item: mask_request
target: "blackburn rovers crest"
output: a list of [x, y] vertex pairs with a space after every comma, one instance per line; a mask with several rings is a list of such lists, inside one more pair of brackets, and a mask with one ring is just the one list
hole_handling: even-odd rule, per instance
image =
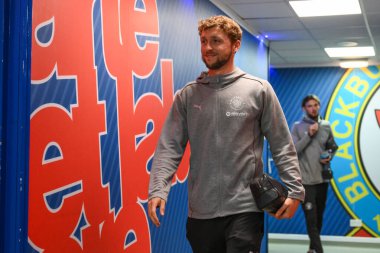
[[330, 121], [333, 133], [336, 141], [340, 147], [332, 161], [332, 167], [334, 171], [334, 178], [332, 182], [332, 186], [340, 201], [352, 218], [362, 220], [363, 228], [370, 234], [376, 237], [380, 236], [380, 137], [380, 66], [357, 69], [351, 69], [346, 72], [335, 89], [329, 102], [326, 115], [326, 119]]

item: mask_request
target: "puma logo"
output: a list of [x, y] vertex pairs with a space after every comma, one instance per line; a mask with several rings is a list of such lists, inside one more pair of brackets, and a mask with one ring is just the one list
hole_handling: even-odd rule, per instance
[[201, 112], [202, 110], [201, 105], [194, 104], [193, 107], [199, 109]]

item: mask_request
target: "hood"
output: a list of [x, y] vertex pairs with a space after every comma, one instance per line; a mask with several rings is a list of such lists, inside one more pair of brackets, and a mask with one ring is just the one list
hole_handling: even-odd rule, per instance
[[227, 74], [223, 75], [208, 76], [208, 72], [202, 72], [200, 76], [196, 79], [197, 83], [199, 83], [207, 85], [212, 88], [222, 88], [232, 83], [238, 79], [246, 74], [246, 73], [239, 69], [240, 68], [235, 68], [232, 72]]

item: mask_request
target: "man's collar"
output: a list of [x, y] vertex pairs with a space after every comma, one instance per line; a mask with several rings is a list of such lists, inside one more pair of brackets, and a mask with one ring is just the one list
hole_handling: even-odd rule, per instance
[[312, 123], [320, 123], [322, 119], [320, 115], [318, 115], [317, 120], [318, 121], [316, 121], [308, 116], [309, 115], [304, 115], [303, 121], [304, 120], [305, 122]]

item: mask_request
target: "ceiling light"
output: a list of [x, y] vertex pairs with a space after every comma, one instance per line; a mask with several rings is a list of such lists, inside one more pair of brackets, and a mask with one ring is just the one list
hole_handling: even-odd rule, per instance
[[368, 65], [368, 60], [348, 60], [346, 61], [341, 61], [340, 63], [340, 67], [343, 68], [360, 68], [367, 67]]
[[325, 50], [329, 57], [336, 58], [336, 57], [340, 58], [349, 57], [351, 58], [356, 57], [366, 57], [375, 56], [375, 52], [373, 46], [368, 46], [370, 47], [345, 47], [329, 48], [325, 48]]
[[358, 0], [309, 0], [305, 1], [288, 1], [296, 13], [300, 17], [326, 16], [340, 15], [344, 15], [359, 14], [361, 13], [360, 5]]
[[353, 41], [344, 41], [336, 43], [337, 46], [340, 47], [353, 47], [358, 45], [358, 43]]

